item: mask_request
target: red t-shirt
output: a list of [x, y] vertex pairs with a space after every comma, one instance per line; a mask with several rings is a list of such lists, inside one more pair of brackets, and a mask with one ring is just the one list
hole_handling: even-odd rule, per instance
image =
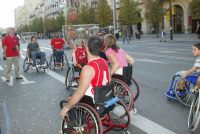
[[89, 96], [93, 98], [94, 96], [94, 88], [98, 86], [107, 85], [109, 82], [110, 84], [109, 69], [107, 62], [102, 58], [98, 58], [96, 59], [95, 59], [89, 62], [87, 65], [91, 66], [95, 71], [95, 75], [91, 82], [91, 84], [90, 86], [87, 90], [85, 95]]
[[15, 57], [19, 56], [19, 54], [17, 50], [17, 47], [15, 47], [19, 45], [19, 40], [16, 36], [10, 37], [12, 36], [8, 35], [3, 39], [3, 45], [6, 46], [7, 46], [6, 52], [5, 53], [6, 57]]
[[88, 62], [86, 51], [85, 47], [77, 47], [75, 51], [75, 56], [77, 65], [78, 64], [87, 64]]
[[55, 38], [51, 40], [51, 44], [53, 48], [58, 49], [63, 49], [64, 47], [65, 42], [64, 41], [62, 38]]

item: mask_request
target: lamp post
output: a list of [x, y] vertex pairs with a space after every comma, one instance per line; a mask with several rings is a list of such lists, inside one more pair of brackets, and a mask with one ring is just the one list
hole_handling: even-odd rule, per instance
[[172, 12], [172, 7], [171, 0], [169, 0], [169, 4], [170, 14], [170, 39], [173, 40], [173, 25]]
[[114, 30], [115, 32], [117, 28], [116, 27], [116, 1], [115, 0], [111, 0], [113, 1], [113, 24]]

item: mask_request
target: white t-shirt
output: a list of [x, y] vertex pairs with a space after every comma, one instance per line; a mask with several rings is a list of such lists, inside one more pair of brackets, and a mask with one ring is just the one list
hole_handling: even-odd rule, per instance
[[195, 72], [200, 72], [200, 56], [196, 58], [194, 65], [194, 67], [197, 67], [199, 69]]

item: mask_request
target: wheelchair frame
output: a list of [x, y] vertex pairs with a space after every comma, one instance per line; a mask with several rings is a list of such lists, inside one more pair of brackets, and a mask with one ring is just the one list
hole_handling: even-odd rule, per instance
[[194, 95], [191, 106], [190, 105], [190, 110], [188, 118], [188, 127], [191, 131], [195, 131], [197, 128], [199, 124], [200, 120], [200, 94], [199, 90], [197, 93], [197, 91], [193, 91], [192, 94], [194, 94]]
[[[27, 56], [26, 56], [23, 62], [23, 71], [26, 72], [28, 71], [31, 66], [32, 68], [32, 63], [33, 65], [31, 58], [30, 58]], [[39, 72], [40, 72], [40, 70], [46, 71], [47, 68], [48, 70], [49, 65], [46, 59], [45, 60], [46, 67], [42, 67], [39, 65], [40, 59], [38, 58], [36, 58], [36, 71]]]
[[[58, 64], [61, 66], [59, 66], [62, 70], [63, 68], [63, 67], [67, 69], [68, 67], [69, 69], [69, 64], [67, 56], [64, 51], [63, 60], [60, 61], [62, 62]], [[49, 64], [49, 68], [53, 70], [55, 70], [57, 66], [56, 65], [56, 56], [53, 55], [53, 52], [50, 57]]]

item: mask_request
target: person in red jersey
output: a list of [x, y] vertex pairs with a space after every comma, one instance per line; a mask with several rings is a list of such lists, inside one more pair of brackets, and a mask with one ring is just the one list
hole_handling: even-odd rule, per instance
[[19, 73], [19, 58], [20, 54], [19, 49], [19, 39], [14, 35], [15, 29], [13, 28], [9, 28], [8, 33], [9, 34], [5, 36], [3, 40], [4, 49], [6, 60], [6, 82], [10, 82], [10, 75], [12, 64], [14, 64], [15, 70], [15, 75], [16, 79], [22, 79], [22, 78]]
[[97, 37], [94, 36], [89, 38], [88, 43], [86, 46], [86, 50], [88, 58], [88, 63], [82, 69], [80, 76], [80, 82], [78, 88], [69, 100], [67, 104], [67, 105], [64, 106], [61, 112], [61, 115], [64, 119], [64, 117], [69, 110], [75, 105], [79, 102], [81, 102], [86, 103], [90, 105], [94, 105], [94, 88], [100, 86], [106, 85], [110, 83], [111, 80], [110, 75], [109, 67], [107, 63], [104, 59], [99, 57], [100, 51], [101, 53], [102, 44], [101, 40]]
[[59, 38], [59, 34], [57, 33], [55, 33], [55, 39], [54, 37], [51, 41], [51, 45], [53, 50], [53, 54], [56, 58], [56, 62], [59, 62], [59, 64], [62, 60], [63, 62], [64, 49], [65, 41], [61, 38]]

